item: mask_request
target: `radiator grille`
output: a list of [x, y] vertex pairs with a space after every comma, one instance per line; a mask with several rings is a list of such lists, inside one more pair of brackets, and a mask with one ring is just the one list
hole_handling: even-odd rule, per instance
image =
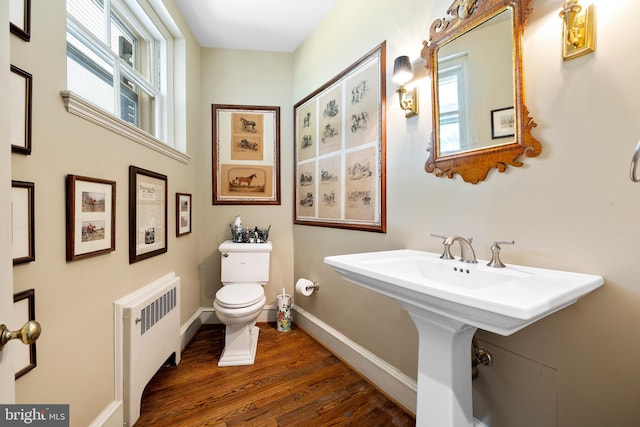
[[141, 310], [141, 335], [142, 335], [151, 328], [167, 314], [175, 308], [177, 299], [177, 289], [174, 287]]

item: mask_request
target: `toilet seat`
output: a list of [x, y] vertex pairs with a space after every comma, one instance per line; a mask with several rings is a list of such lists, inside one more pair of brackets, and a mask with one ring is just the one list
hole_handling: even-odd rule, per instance
[[248, 307], [253, 305], [261, 301], [265, 297], [263, 287], [258, 284], [245, 284], [239, 285], [231, 285], [223, 286], [216, 294], [215, 300], [220, 307], [234, 309]]

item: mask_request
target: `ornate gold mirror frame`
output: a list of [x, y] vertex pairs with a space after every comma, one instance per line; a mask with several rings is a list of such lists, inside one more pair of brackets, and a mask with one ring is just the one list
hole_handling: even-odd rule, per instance
[[[444, 18], [434, 21], [430, 29], [429, 40], [423, 42], [422, 56], [425, 60], [432, 82], [433, 133], [428, 148], [429, 156], [425, 165], [425, 171], [450, 178], [459, 173], [466, 182], [475, 184], [485, 179], [490, 169], [495, 168], [502, 172], [509, 166], [519, 167], [524, 164], [518, 159], [523, 153], [528, 157], [537, 157], [541, 152], [540, 142], [532, 136], [531, 129], [537, 125], [530, 116], [524, 101], [525, 97], [522, 58], [522, 37], [528, 18], [532, 11], [530, 5], [533, 0], [454, 0]], [[509, 142], [451, 154], [441, 155], [439, 143], [440, 139], [440, 128], [438, 60], [438, 49], [447, 43], [472, 30], [505, 10], [510, 10], [512, 15], [513, 77], [514, 99], [514, 139]], [[491, 57], [487, 54], [486, 65], [491, 67]], [[490, 120], [490, 111], [486, 111], [487, 120]]]

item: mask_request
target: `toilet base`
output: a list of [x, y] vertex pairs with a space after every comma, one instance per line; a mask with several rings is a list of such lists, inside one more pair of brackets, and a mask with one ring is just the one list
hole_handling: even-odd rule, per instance
[[225, 346], [218, 362], [218, 367], [229, 366], [251, 365], [254, 364], [257, 347], [259, 331], [259, 327], [255, 326], [255, 321], [253, 324], [240, 326], [232, 325], [227, 325], [225, 332]]

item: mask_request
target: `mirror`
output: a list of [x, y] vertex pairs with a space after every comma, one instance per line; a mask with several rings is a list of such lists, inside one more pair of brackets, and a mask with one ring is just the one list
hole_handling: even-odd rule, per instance
[[524, 102], [521, 40], [532, 0], [455, 0], [444, 17], [432, 22], [429, 40], [424, 42], [422, 54], [431, 77], [432, 93], [433, 129], [425, 171], [450, 178], [458, 174], [467, 182], [475, 184], [485, 179], [491, 167], [504, 172], [508, 166], [521, 167], [520, 156], [535, 157], [541, 153], [540, 143], [531, 134], [531, 129], [537, 125], [530, 117]]

